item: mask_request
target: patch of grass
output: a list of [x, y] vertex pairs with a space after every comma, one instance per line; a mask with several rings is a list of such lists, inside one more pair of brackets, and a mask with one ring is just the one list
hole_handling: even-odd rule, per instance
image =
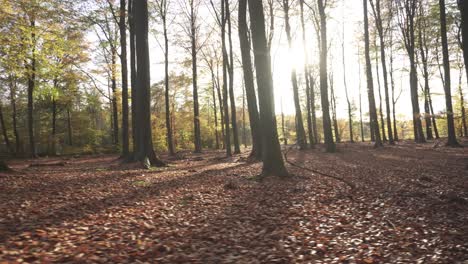
[[109, 169], [105, 168], [97, 168], [96, 171], [99, 172], [107, 171]]
[[143, 187], [147, 187], [151, 184], [149, 182], [142, 180], [136, 180], [138, 181], [134, 181], [133, 184], [134, 186]]

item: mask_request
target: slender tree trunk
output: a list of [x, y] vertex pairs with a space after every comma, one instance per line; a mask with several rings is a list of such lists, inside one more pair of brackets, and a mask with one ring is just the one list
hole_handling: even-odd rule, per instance
[[429, 95], [430, 91], [429, 84], [429, 80], [428, 63], [427, 59], [428, 55], [428, 51], [426, 33], [426, 24], [423, 25], [423, 21], [424, 17], [422, 6], [420, 8], [420, 17], [418, 21], [418, 33], [420, 54], [423, 71], [424, 83], [424, 109], [425, 113], [424, 114], [426, 129], [426, 136], [429, 141], [433, 139], [432, 127], [432, 123], [429, 104]]
[[[297, 143], [302, 151], [307, 148], [307, 142], [304, 127], [302, 113], [300, 105], [299, 92], [297, 77], [295, 66], [292, 66], [291, 72], [290, 76], [292, 84], [294, 99], [295, 111], [296, 115], [295, 118]], [[290, 54], [293, 48], [292, 43], [291, 28], [289, 18], [289, 11], [290, 5], [289, 0], [283, 0], [282, 4], [285, 17], [285, 27], [288, 43], [289, 49]]]
[[[459, 0], [458, 2], [458, 6], [460, 11], [461, 17], [461, 36], [462, 40], [461, 43], [465, 68], [466, 77], [468, 83], [468, 4], [466, 0]], [[467, 118], [463, 117], [464, 122], [464, 126], [466, 126], [466, 119]], [[466, 130], [465, 131], [465, 138], [468, 134]], [[465, 111], [463, 111], [463, 114], [466, 115]]]
[[314, 134], [312, 122], [312, 113], [311, 90], [311, 83], [309, 70], [308, 53], [308, 47], [306, 39], [306, 32], [304, 14], [304, 0], [300, 0], [300, 15], [301, 23], [302, 35], [304, 58], [304, 74], [306, 87], [305, 90], [306, 90], [307, 120], [308, 135], [310, 147], [314, 147], [316, 143], [314, 138]]
[[258, 109], [256, 92], [255, 91], [254, 80], [252, 63], [250, 49], [251, 51], [251, 44], [249, 40], [248, 33], [247, 16], [246, 18], [247, 10], [247, 0], [239, 0], [239, 19], [238, 17], [240, 46], [242, 61], [242, 66], [244, 78], [245, 89], [247, 100], [249, 118], [252, 138], [252, 150], [250, 156], [254, 157], [258, 160], [261, 160], [261, 135]]
[[337, 120], [336, 105], [336, 99], [334, 89], [334, 80], [333, 73], [330, 73], [329, 78], [329, 82], [331, 94], [330, 102], [331, 102], [332, 119], [334, 131], [336, 142], [341, 142], [341, 141], [338, 124]]
[[27, 91], [28, 103], [28, 131], [29, 135], [30, 155], [33, 159], [37, 157], [35, 142], [34, 131], [34, 99], [33, 95], [35, 87], [36, 77], [36, 47], [35, 20], [34, 18], [31, 18], [30, 25], [32, 30], [31, 37], [32, 48], [31, 53], [31, 58], [29, 66], [27, 67], [28, 75], [28, 87]]
[[[378, 31], [380, 46], [380, 59], [382, 66], [382, 70], [384, 82], [385, 101], [386, 109], [386, 117], [388, 136], [388, 140], [391, 145], [395, 144], [394, 143], [394, 138], [392, 130], [391, 111], [390, 107], [389, 84], [386, 58], [387, 60], [386, 54], [385, 34], [383, 25], [383, 21], [381, 13], [381, 0], [376, 0], [376, 4], [374, 5], [372, 0], [370, 1], [371, 5], [374, 12], [376, 22], [376, 26]], [[385, 135], [385, 130], [383, 125], [382, 128], [384, 137], [384, 141], [386, 140]], [[383, 115], [382, 112], [383, 110], [381, 106], [381, 116]], [[384, 125], [383, 117], [381, 121]], [[379, 91], [379, 97], [380, 95], [380, 89]]]
[[369, 103], [370, 123], [370, 127], [373, 132], [375, 140], [374, 147], [381, 147], [383, 146], [380, 135], [378, 120], [375, 102], [373, 82], [372, 72], [372, 68], [370, 56], [369, 32], [368, 15], [367, 0], [363, 0], [364, 12], [364, 35], [365, 49], [366, 71], [367, 80], [368, 96]]
[[12, 121], [13, 131], [15, 139], [15, 153], [17, 154], [20, 152], [21, 146], [19, 134], [17, 124], [17, 119], [16, 98], [16, 79], [13, 78], [13, 76], [10, 76], [10, 102], [12, 110]]
[[150, 105], [150, 65], [148, 41], [148, 5], [147, 0], [139, 0], [134, 2], [136, 48], [136, 60], [138, 64], [137, 69], [136, 98], [136, 138], [137, 144], [135, 149], [136, 153], [135, 156], [136, 160], [143, 162], [147, 166], [155, 165], [160, 166], [165, 165], [156, 155], [153, 149], [151, 120]]
[[281, 102], [281, 127], [283, 138], [283, 143], [286, 147], [288, 145], [287, 134], [286, 136], [285, 122], [285, 118], [284, 114], [282, 100]]
[[379, 61], [379, 57], [378, 53], [379, 49], [377, 45], [377, 37], [376, 35], [374, 40], [375, 52], [375, 63], [376, 71], [377, 85], [379, 100], [379, 113], [381, 128], [382, 134], [382, 138], [383, 142], [387, 142], [385, 127], [385, 125], [383, 113], [382, 101], [381, 87], [380, 76]]
[[246, 105], [245, 84], [243, 88], [242, 101], [242, 139], [244, 146], [244, 148], [247, 148], [247, 139], [246, 126], [246, 122], [245, 111]]
[[229, 93], [231, 112], [231, 118], [233, 134], [234, 154], [240, 154], [240, 148], [238, 131], [237, 118], [237, 113], [234, 90], [234, 56], [232, 40], [231, 12], [229, 2], [229, 0], [225, 0], [225, 6], [226, 20], [228, 28], [228, 33], [227, 31], [229, 46], [229, 61], [228, 65], [229, 83]]
[[173, 140], [173, 135], [171, 123], [170, 99], [169, 91], [170, 87], [169, 76], [169, 44], [167, 28], [167, 0], [160, 4], [162, 9], [161, 13], [163, 25], [164, 45], [165, 69], [165, 105], [166, 115], [165, 113], [166, 121], [166, 130], [168, 150], [171, 156], [175, 155], [175, 150]]
[[220, 149], [219, 135], [218, 126], [217, 103], [216, 105], [216, 78], [213, 67], [213, 61], [211, 61], [210, 66], [211, 75], [212, 79], [212, 96], [214, 113], [215, 127], [215, 139], [216, 149]]
[[312, 75], [312, 74], [309, 68], [309, 78], [308, 78], [310, 85], [310, 103], [311, 107], [312, 125], [313, 135], [314, 139], [313, 141], [316, 145], [319, 141], [319, 137], [317, 123], [316, 110], [315, 83], [316, 83], [315, 79]]
[[223, 61], [223, 106], [224, 112], [225, 138], [225, 142], [226, 154], [228, 157], [232, 156], [231, 143], [231, 135], [229, 117], [228, 94], [228, 80], [227, 71], [228, 55], [226, 45], [226, 24], [227, 22], [225, 8], [226, 10], [225, 4], [225, 0], [221, 0], [221, 30]]
[[3, 112], [3, 108], [1, 104], [0, 105], [0, 124], [2, 128], [2, 133], [4, 140], [5, 144], [7, 147], [8, 151], [12, 154], [14, 153], [13, 147], [11, 146], [7, 131], [6, 125], [5, 124]]
[[344, 16], [343, 14], [342, 33], [342, 56], [343, 76], [343, 82], [345, 90], [346, 99], [348, 108], [348, 122], [350, 138], [350, 142], [354, 144], [353, 125], [352, 112], [352, 108], [349, 96], [348, 88], [347, 83], [346, 69], [345, 52], [345, 43], [344, 22]]
[[359, 107], [360, 123], [360, 127], [361, 141], [364, 142], [365, 142], [364, 131], [363, 116], [362, 105], [362, 91], [361, 93], [362, 83], [361, 64], [361, 53], [360, 46], [358, 43], [358, 65], [359, 91]]
[[132, 138], [133, 148], [135, 148], [136, 142], [136, 136], [135, 138], [136, 130], [136, 106], [135, 102], [136, 90], [136, 60], [135, 39], [134, 16], [134, 0], [128, 0], [128, 10], [129, 16], [128, 20], [130, 37], [130, 65], [131, 87], [131, 109], [132, 115], [131, 113], [132, 121]]
[[195, 153], [201, 153], [202, 151], [201, 133], [200, 122], [199, 104], [198, 95], [198, 81], [197, 58], [197, 33], [196, 18], [194, 2], [195, 1], [191, 0], [190, 3], [190, 22], [191, 44], [192, 66], [192, 73], [193, 97], [194, 119], [194, 137]]
[[262, 176], [276, 175], [284, 177], [289, 175], [285, 167], [278, 138], [275, 112], [273, 82], [271, 72], [271, 59], [268, 51], [265, 28], [265, 22], [262, 1], [249, 1], [249, 7], [253, 45], [257, 78], [257, 83], [259, 96], [260, 116], [260, 122], [262, 134], [262, 153], [263, 163]]
[[71, 120], [71, 114], [70, 107], [71, 106], [67, 107], [67, 120], [68, 136], [68, 142], [70, 146], [73, 146], [73, 141], [72, 136], [73, 134]]
[[445, 96], [447, 116], [447, 121], [448, 139], [447, 146], [459, 146], [459, 142], [458, 144], [455, 133], [454, 116], [452, 104], [451, 85], [450, 65], [449, 56], [447, 35], [446, 22], [445, 0], [439, 0], [440, 15], [441, 33], [442, 46], [443, 54], [443, 58], [445, 82], [444, 88], [445, 92]]
[[117, 93], [116, 67], [117, 51], [115, 48], [112, 48], [112, 60], [111, 79], [112, 99], [111, 98], [112, 103], [113, 131], [114, 144], [117, 145], [119, 144], [119, 135], [118, 114]]
[[460, 68], [459, 77], [459, 81], [458, 90], [460, 98], [461, 120], [462, 122], [463, 132], [463, 136], [466, 137], [468, 136], [468, 130], [466, 116], [465, 104], [463, 91], [462, 88], [462, 82], [463, 70], [464, 69]]
[[226, 141], [225, 130], [224, 107], [224, 103], [223, 105], [224, 100], [222, 96], [219, 77], [219, 68], [217, 64], [216, 69], [217, 67], [217, 73], [216, 77], [217, 81], [217, 86], [216, 86], [218, 101], [219, 105], [219, 109], [221, 124], [220, 123], [221, 129], [221, 135], [223, 146], [222, 144], [223, 149], [226, 149]]
[[[56, 155], [56, 128], [57, 110], [57, 103], [55, 99], [56, 98], [52, 99], [52, 132], [51, 136], [52, 140], [51, 145], [51, 153], [52, 155]], [[54, 80], [54, 86], [58, 85], [57, 84], [56, 80], [55, 82]]]
[[127, 52], [127, 38], [126, 15], [126, 0], [120, 0], [120, 10], [119, 23], [120, 37], [121, 53], [120, 57], [121, 61], [122, 85], [122, 157], [128, 157], [130, 153], [129, 148], [129, 110], [128, 99], [129, 101], [128, 92], [128, 75]]
[[327, 55], [328, 51], [327, 34], [327, 19], [326, 15], [325, 10], [324, 0], [317, 0], [320, 19], [320, 46], [321, 44], [320, 52], [320, 86], [321, 96], [322, 110], [323, 126], [325, 143], [327, 152], [336, 152], [336, 146], [333, 140], [333, 135], [331, 122], [330, 115], [330, 111], [328, 91], [328, 70]]

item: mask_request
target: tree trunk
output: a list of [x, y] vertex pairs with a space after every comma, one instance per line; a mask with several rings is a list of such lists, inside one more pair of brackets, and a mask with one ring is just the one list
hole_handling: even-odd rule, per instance
[[134, 0], [128, 0], [128, 7], [129, 19], [128, 19], [130, 38], [130, 64], [131, 86], [131, 100], [132, 134], [133, 152], [135, 152], [136, 139], [135, 135], [136, 133], [136, 103], [135, 105], [136, 97], [135, 99], [136, 93], [136, 57], [135, 42], [134, 9]]
[[257, 78], [257, 83], [259, 96], [260, 116], [260, 123], [262, 135], [262, 155], [263, 161], [262, 176], [275, 175], [285, 177], [289, 175], [285, 167], [278, 138], [275, 113], [273, 85], [271, 66], [271, 59], [268, 51], [265, 28], [265, 22], [262, 1], [255, 1], [249, 0], [249, 7], [253, 45]]
[[6, 125], [5, 124], [3, 112], [3, 108], [1, 104], [0, 105], [0, 124], [2, 128], [2, 133], [4, 140], [6, 146], [8, 150], [11, 154], [14, 154], [14, 151], [12, 146], [11, 146], [7, 131]]
[[362, 82], [361, 65], [361, 59], [360, 46], [358, 43], [358, 65], [359, 91], [359, 107], [360, 123], [360, 127], [361, 141], [364, 142], [365, 142], [364, 131], [363, 119], [362, 104], [362, 94], [361, 90], [362, 86]]
[[216, 105], [216, 78], [213, 67], [213, 61], [211, 61], [210, 66], [211, 75], [212, 79], [212, 96], [214, 113], [215, 127], [215, 139], [216, 149], [220, 149], [219, 135], [218, 126], [217, 103]]
[[56, 128], [57, 110], [57, 103], [55, 99], [53, 99], [52, 102], [52, 130], [51, 139], [52, 137], [51, 144], [51, 153], [49, 154], [56, 155]]
[[232, 40], [231, 12], [229, 2], [229, 0], [225, 0], [225, 5], [226, 19], [228, 27], [228, 31], [229, 53], [228, 74], [229, 72], [229, 93], [231, 112], [231, 118], [233, 134], [234, 154], [240, 154], [240, 148], [238, 131], [237, 118], [237, 112], [235, 99], [234, 88], [234, 56]]
[[424, 116], [426, 128], [426, 138], [431, 141], [433, 138], [431, 117], [429, 103], [429, 92], [430, 94], [429, 81], [428, 62], [427, 60], [428, 56], [428, 52], [426, 32], [426, 24], [423, 25], [423, 21], [424, 17], [422, 6], [420, 8], [420, 17], [418, 21], [418, 29], [419, 47], [421, 56], [421, 60], [424, 80], [424, 112], [425, 110]]
[[70, 107], [68, 107], [67, 110], [67, 119], [68, 135], [68, 142], [70, 146], [73, 146], [73, 141], [72, 136], [73, 130], [72, 132], [71, 115]]
[[[302, 151], [307, 148], [307, 142], [304, 127], [302, 113], [300, 105], [299, 92], [297, 77], [295, 66], [292, 66], [291, 72], [290, 76], [292, 84], [294, 98], [296, 127], [296, 131], [297, 143]], [[289, 52], [291, 53], [293, 48], [292, 43], [291, 28], [289, 18], [289, 9], [290, 7], [289, 0], [283, 0], [282, 5], [283, 3], [283, 9], [285, 16], [285, 28], [288, 42]]]
[[[370, 2], [375, 15], [376, 24], [378, 32], [380, 45], [380, 58], [382, 66], [382, 70], [384, 81], [385, 102], [386, 108], [386, 117], [388, 137], [389, 144], [392, 145], [394, 144], [394, 138], [392, 130], [391, 112], [390, 103], [389, 88], [389, 84], [387, 68], [386, 46], [385, 42], [384, 37], [385, 32], [384, 31], [381, 10], [381, 0], [376, 0], [375, 9], [372, 1]], [[382, 126], [384, 135], [384, 141], [385, 139], [385, 131], [384, 126]], [[381, 112], [383, 111], [381, 107]], [[379, 94], [380, 97], [380, 91]]]
[[352, 110], [348, 89], [347, 82], [346, 70], [345, 51], [345, 43], [344, 22], [344, 17], [343, 15], [342, 30], [342, 44], [341, 42], [342, 50], [342, 56], [343, 76], [343, 82], [345, 90], [346, 99], [348, 108], [348, 125], [349, 129], [350, 141], [352, 143], [354, 143], [353, 127]]
[[[458, 2], [458, 6], [460, 11], [461, 17], [461, 36], [462, 40], [461, 43], [465, 68], [467, 81], [468, 81], [468, 4], [466, 0], [459, 0]], [[464, 123], [464, 128], [466, 125], [466, 117], [463, 117]], [[466, 130], [465, 131], [465, 138], [468, 134]], [[463, 115], [467, 115], [466, 114], [463, 110]]]
[[197, 36], [196, 17], [194, 6], [194, 1], [190, 1], [190, 22], [191, 44], [192, 66], [192, 72], [193, 98], [194, 120], [194, 137], [195, 153], [201, 153], [202, 151], [201, 133], [200, 126], [199, 99], [198, 101], [198, 83], [197, 85], [198, 80], [197, 59]]
[[308, 72], [309, 78], [308, 78], [310, 85], [310, 103], [311, 107], [312, 125], [313, 134], [314, 140], [312, 141], [316, 144], [319, 143], [319, 137], [317, 125], [316, 110], [315, 83], [316, 83], [315, 79], [312, 75], [312, 74], [309, 68], [309, 74]]
[[134, 2], [135, 14], [134, 20], [135, 24], [136, 48], [137, 73], [136, 84], [136, 119], [136, 134], [135, 159], [143, 163], [147, 166], [153, 165], [160, 166], [165, 165], [156, 155], [153, 149], [150, 104], [150, 66], [148, 42], [148, 5], [147, 0], [139, 0]]
[[445, 86], [444, 84], [446, 106], [447, 118], [448, 141], [447, 144], [449, 146], [460, 146], [456, 139], [454, 121], [454, 116], [452, 104], [451, 85], [450, 66], [447, 35], [446, 22], [445, 0], [439, 0], [440, 16], [441, 31], [441, 35], [443, 55], [444, 72], [445, 80]]
[[463, 131], [463, 135], [461, 136], [467, 137], [468, 135], [468, 130], [466, 118], [466, 114], [464, 96], [462, 86], [462, 78], [463, 72], [462, 68], [460, 68], [459, 77], [459, 82], [458, 89], [460, 100], [461, 118]]
[[112, 61], [111, 80], [112, 100], [111, 98], [112, 104], [112, 110], [113, 116], [112, 114], [113, 122], [113, 132], [114, 144], [117, 146], [119, 143], [119, 135], [118, 114], [117, 93], [116, 67], [117, 65], [116, 66], [117, 51], [115, 48], [111, 48], [112, 55]]
[[219, 74], [219, 70], [218, 63], [216, 67], [217, 69], [217, 73], [216, 75], [217, 83], [216, 87], [218, 100], [220, 117], [221, 125], [220, 123], [221, 129], [221, 135], [223, 146], [222, 144], [223, 149], [226, 149], [226, 142], [225, 129], [224, 108], [223, 99], [220, 85]]
[[324, 0], [317, 0], [320, 17], [320, 46], [321, 44], [320, 53], [320, 88], [321, 94], [322, 112], [323, 124], [324, 138], [327, 152], [336, 152], [336, 146], [333, 140], [333, 135], [331, 122], [330, 115], [330, 111], [328, 91], [328, 70], [327, 55], [328, 51], [327, 34], [327, 19], [325, 11]]
[[385, 125], [383, 113], [382, 101], [381, 88], [380, 75], [379, 64], [378, 49], [376, 41], [377, 40], [377, 36], [376, 35], [374, 40], [375, 52], [375, 63], [376, 71], [377, 85], [379, 100], [379, 113], [381, 128], [382, 138], [383, 142], [387, 142], [385, 127]]
[[28, 78], [28, 87], [27, 91], [28, 105], [28, 131], [29, 135], [30, 155], [33, 159], [37, 157], [35, 142], [34, 131], [34, 98], [33, 96], [35, 87], [36, 77], [36, 48], [35, 19], [31, 17], [30, 25], [32, 30], [31, 37], [32, 48], [30, 65], [27, 66]]
[[398, 141], [399, 140], [397, 126], [396, 114], [396, 110], [395, 105], [396, 107], [395, 88], [393, 63], [394, 58], [393, 55], [393, 34], [391, 31], [390, 36], [390, 45], [389, 43], [390, 51], [390, 71], [389, 75], [390, 75], [391, 90], [392, 96], [392, 105], [393, 125], [393, 135], [394, 141]]
[[225, 4], [225, 0], [221, 0], [221, 31], [223, 66], [223, 89], [222, 87], [223, 93], [223, 104], [224, 114], [225, 138], [224, 143], [225, 141], [226, 154], [228, 157], [232, 156], [231, 143], [231, 135], [229, 117], [228, 94], [228, 80], [227, 71], [228, 55], [226, 47], [226, 21], [227, 23], [225, 8], [226, 10]]
[[261, 137], [258, 108], [257, 103], [257, 98], [255, 90], [254, 81], [253, 70], [250, 49], [251, 51], [251, 44], [249, 40], [248, 33], [247, 16], [246, 18], [247, 10], [247, 0], [239, 0], [239, 11], [238, 16], [240, 46], [244, 79], [245, 89], [247, 100], [248, 111], [252, 138], [252, 150], [250, 156], [254, 157], [258, 160], [261, 160], [261, 152], [262, 154], [261, 145]]
[[309, 70], [308, 53], [308, 47], [306, 39], [306, 34], [304, 14], [304, 0], [300, 0], [300, 14], [302, 34], [302, 39], [304, 48], [303, 53], [304, 51], [304, 75], [306, 87], [307, 115], [307, 124], [309, 141], [310, 147], [314, 147], [316, 143], [314, 136], [312, 121], [312, 104], [311, 99], [312, 101], [311, 94], [311, 83]]
[[330, 73], [329, 78], [329, 82], [331, 94], [330, 102], [331, 102], [332, 119], [335, 137], [336, 142], [340, 142], [341, 141], [338, 124], [337, 120], [336, 105], [336, 99], [334, 89], [334, 80], [333, 73]]
[[129, 116], [128, 93], [128, 76], [127, 53], [127, 38], [126, 15], [126, 0], [120, 0], [120, 19], [119, 24], [120, 34], [121, 56], [120, 55], [121, 62], [122, 84], [122, 157], [128, 157], [130, 153], [129, 150]]
[[378, 120], [375, 102], [373, 82], [372, 72], [372, 68], [370, 56], [369, 32], [368, 15], [367, 0], [363, 0], [364, 12], [364, 35], [365, 49], [366, 71], [367, 80], [368, 96], [369, 104], [370, 124], [371, 134], [373, 133], [375, 140], [374, 147], [381, 147], [383, 146], [380, 135]]
[[285, 121], [285, 117], [284, 115], [282, 101], [281, 102], [281, 128], [283, 139], [282, 137], [283, 141], [283, 143], [286, 147], [288, 145], [287, 134], [286, 136]]
[[247, 141], [246, 124], [245, 112], [246, 104], [245, 86], [245, 84], [243, 88], [242, 99], [242, 139], [244, 146], [244, 148], [247, 148]]
[[10, 100], [12, 111], [12, 121], [13, 131], [15, 139], [15, 153], [18, 154], [21, 150], [21, 146], [19, 134], [17, 124], [17, 119], [16, 98], [16, 79], [13, 78], [13, 76], [10, 76]]
[[175, 150], [173, 140], [173, 135], [171, 123], [171, 117], [170, 104], [169, 91], [170, 87], [169, 78], [169, 44], [167, 28], [167, 0], [160, 4], [162, 9], [161, 13], [163, 25], [164, 45], [164, 54], [165, 60], [164, 64], [165, 70], [165, 105], [166, 131], [167, 139], [168, 151], [171, 156], [175, 155]]

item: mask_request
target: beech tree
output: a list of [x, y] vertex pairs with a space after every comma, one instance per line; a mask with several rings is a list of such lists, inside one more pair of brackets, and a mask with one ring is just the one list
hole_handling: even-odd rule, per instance
[[275, 111], [273, 85], [271, 70], [271, 59], [268, 50], [265, 28], [265, 21], [262, 1], [249, 1], [249, 8], [254, 56], [255, 58], [255, 64], [257, 84], [259, 96], [260, 118], [260, 122], [262, 134], [262, 159], [263, 161], [262, 176], [266, 176], [275, 175], [283, 177], [289, 176], [285, 167], [278, 138], [277, 127], [275, 115]]
[[368, 9], [367, 0], [363, 0], [364, 24], [364, 32], [365, 54], [366, 72], [369, 107], [370, 125], [371, 133], [373, 133], [375, 142], [374, 146], [379, 147], [383, 146], [380, 135], [377, 113], [375, 102], [373, 82], [372, 69], [371, 61], [370, 56], [369, 30], [368, 15]]
[[136, 54], [137, 67], [135, 105], [136, 115], [136, 130], [134, 131], [136, 139], [135, 152], [135, 160], [142, 162], [147, 166], [155, 165], [156, 166], [161, 166], [165, 164], [156, 156], [153, 148], [150, 106], [150, 65], [148, 41], [148, 5], [147, 0], [139, 0], [134, 2], [134, 11], [133, 9], [135, 28]]
[[250, 122], [252, 141], [252, 148], [250, 156], [260, 160], [262, 151], [261, 135], [256, 93], [254, 83], [254, 79], [251, 55], [251, 45], [249, 37], [249, 30], [247, 22], [247, 0], [239, 0], [238, 15], [238, 26], [240, 46], [245, 90], [247, 100], [248, 112]]

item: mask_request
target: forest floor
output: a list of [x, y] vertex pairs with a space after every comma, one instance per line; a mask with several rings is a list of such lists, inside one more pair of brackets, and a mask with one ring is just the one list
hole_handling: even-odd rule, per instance
[[[449, 148], [432, 143], [420, 144], [405, 142], [375, 150], [369, 143], [339, 144], [337, 154], [328, 154], [319, 149], [305, 151], [287, 150], [288, 168], [293, 176], [289, 179], [268, 178], [258, 182], [255, 176], [260, 173], [261, 164], [248, 162], [245, 154], [229, 159], [224, 158], [222, 152], [208, 151], [200, 155], [182, 153], [179, 158], [170, 160], [170, 167], [145, 170], [120, 164], [116, 156], [91, 156], [10, 161], [13, 172], [0, 174], [0, 263], [36, 262], [115, 263], [120, 262], [181, 263], [464, 263], [468, 262], [468, 142], [464, 141], [465, 148]], [[64, 166], [29, 166], [38, 163]]]

